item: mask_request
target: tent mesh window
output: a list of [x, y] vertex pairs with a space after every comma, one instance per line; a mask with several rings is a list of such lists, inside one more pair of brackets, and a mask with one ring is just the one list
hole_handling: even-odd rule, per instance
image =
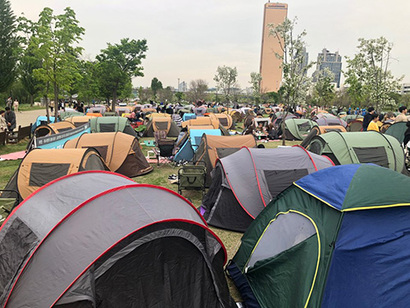
[[40, 187], [58, 178], [67, 174], [71, 164], [66, 164], [60, 163], [56, 164], [52, 163], [32, 163], [30, 171], [29, 186], [35, 186]]
[[65, 128], [59, 128], [58, 131], [60, 133], [67, 131], [72, 130], [72, 127], [67, 127]]
[[116, 127], [115, 123], [105, 123], [103, 124], [99, 124], [100, 132], [112, 132], [116, 131]]
[[228, 126], [228, 119], [226, 118], [219, 118], [219, 121], [222, 126]]
[[271, 194], [272, 198], [276, 196], [284, 190], [294, 182], [309, 174], [307, 169], [293, 169], [291, 170], [264, 170], [264, 173], [270, 194]]
[[389, 164], [386, 151], [384, 147], [369, 147], [365, 148], [361, 147], [353, 147], [353, 149], [360, 163], [373, 163], [384, 167], [389, 168]]
[[276, 219], [272, 220], [262, 235], [248, 262], [247, 267], [253, 267], [259, 261], [270, 259], [306, 240], [316, 234], [315, 227], [309, 219], [297, 213], [291, 212], [278, 215]]
[[217, 148], [217, 152], [218, 158], [223, 158], [232, 154], [241, 149], [239, 148]]
[[92, 154], [86, 159], [85, 166], [82, 162], [82, 166], [79, 171], [90, 170], [105, 170], [105, 167], [99, 156], [95, 154]]
[[322, 142], [318, 140], [312, 140], [312, 141], [308, 147], [308, 149], [307, 150], [315, 154], [321, 155], [323, 151], [323, 146], [324, 146]]
[[168, 122], [155, 122], [156, 129], [158, 130], [162, 130], [167, 131], [168, 129]]
[[303, 122], [305, 123], [297, 124], [297, 126], [299, 131], [306, 131], [306, 132], [310, 130], [311, 126], [312, 125], [308, 122]]
[[[97, 150], [101, 157], [106, 161], [107, 161], [107, 157], [108, 147], [107, 145], [103, 146], [92, 146], [93, 149]], [[81, 148], [90, 148], [88, 147], [84, 146]]]

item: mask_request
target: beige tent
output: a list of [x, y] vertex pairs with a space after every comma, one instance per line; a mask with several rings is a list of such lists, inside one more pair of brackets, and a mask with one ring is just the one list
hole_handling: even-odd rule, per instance
[[231, 115], [223, 113], [215, 114], [216, 113], [211, 113], [209, 116], [211, 119], [214, 118], [218, 120], [221, 126], [222, 125], [226, 130], [231, 129], [233, 125], [233, 121]]
[[149, 164], [143, 154], [138, 139], [128, 134], [120, 132], [110, 132], [108, 133], [88, 134], [84, 134], [77, 138], [67, 141], [63, 148], [93, 148], [97, 150], [108, 166], [110, 170], [124, 175], [130, 177], [134, 177], [146, 174], [152, 171], [154, 169]]
[[109, 170], [97, 151], [93, 149], [34, 149], [25, 156], [16, 172], [10, 180], [5, 189], [16, 190], [24, 200], [27, 197], [42, 186], [60, 177], [77, 172], [91, 170]]
[[188, 127], [188, 126], [192, 128], [192, 126], [199, 126], [204, 127], [204, 126], [208, 127], [212, 125], [213, 129], [218, 129], [220, 125], [219, 122], [219, 121], [215, 116], [214, 118], [208, 117], [199, 117], [195, 119], [191, 119], [187, 121], [182, 122], [182, 127]]
[[194, 155], [193, 161], [197, 163], [200, 161], [204, 162], [206, 166], [207, 177], [206, 180], [207, 186], [209, 186], [211, 181], [210, 172], [214, 169], [217, 159], [222, 158], [234, 153], [244, 147], [252, 148], [257, 146], [256, 141], [253, 135], [246, 135], [224, 136], [209, 135], [203, 134], [201, 142], [197, 150]]
[[72, 124], [72, 123], [64, 121], [61, 122], [51, 123], [39, 126], [35, 129], [34, 134], [36, 137], [40, 137], [61, 133], [72, 129], [76, 127]]
[[64, 120], [67, 121], [71, 123], [76, 127], [78, 127], [84, 124], [89, 122], [90, 119], [95, 118], [92, 116], [75, 116], [67, 118]]
[[158, 116], [158, 114], [149, 119], [146, 130], [145, 129], [144, 136], [150, 137], [154, 137], [154, 132], [161, 131], [165, 131], [167, 136], [170, 137], [177, 137], [179, 134], [180, 130], [174, 121], [173, 121], [169, 115], [167, 116]]

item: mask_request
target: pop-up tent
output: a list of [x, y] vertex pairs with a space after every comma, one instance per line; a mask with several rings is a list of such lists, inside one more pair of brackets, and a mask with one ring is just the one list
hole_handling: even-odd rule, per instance
[[365, 132], [331, 132], [314, 137], [307, 147], [307, 150], [320, 155], [327, 155], [336, 165], [340, 165], [356, 163], [372, 163], [401, 172], [405, 171], [405, 163], [404, 152], [399, 143], [394, 137], [373, 131]]
[[334, 115], [327, 113], [320, 113], [315, 116], [314, 116], [313, 120], [320, 126], [325, 126], [340, 125], [346, 128], [347, 127], [347, 123], [342, 119]]
[[[32, 126], [32, 133], [38, 127], [42, 125], [46, 125], [48, 124], [47, 120], [47, 116], [38, 116], [35, 122]], [[55, 117], [49, 117], [49, 123], [53, 123], [56, 122], [55, 119]]]
[[256, 141], [253, 135], [245, 135], [223, 136], [204, 134], [201, 139], [200, 143], [197, 150], [194, 155], [193, 160], [194, 163], [204, 162], [206, 167], [206, 187], [209, 187], [211, 183], [211, 177], [210, 175], [215, 166], [216, 162], [218, 158], [222, 158], [234, 153], [244, 147], [252, 148], [257, 146]]
[[84, 134], [77, 138], [70, 140], [65, 143], [64, 148], [93, 148], [97, 150], [105, 161], [110, 170], [124, 175], [130, 177], [140, 176], [148, 173], [152, 171], [153, 167], [148, 163], [141, 150], [141, 146], [137, 138], [121, 132], [117, 132], [115, 133]]
[[405, 133], [408, 127], [407, 126], [407, 122], [398, 122], [389, 126], [385, 132], [386, 135], [389, 135], [395, 137], [399, 142], [401, 145], [404, 141], [405, 135]]
[[97, 151], [93, 149], [34, 149], [25, 156], [21, 162], [19, 167], [9, 181], [5, 188], [7, 190], [17, 191], [21, 197], [20, 199], [24, 199], [42, 186], [62, 176], [82, 171], [93, 170], [109, 170], [101, 157]]
[[233, 122], [232, 118], [229, 114], [223, 113], [212, 113], [208, 116], [211, 118], [216, 118], [219, 122], [219, 124], [223, 126], [225, 129], [229, 130], [229, 129], [233, 128]]
[[85, 123], [89, 123], [89, 120], [95, 117], [90, 116], [87, 116], [83, 115], [85, 116], [74, 116], [66, 118], [65, 121], [72, 123], [75, 127], [78, 127], [84, 125]]
[[180, 131], [180, 130], [176, 124], [168, 114], [162, 114], [167, 116], [158, 116], [161, 114], [150, 117], [145, 131], [144, 136], [150, 137], [154, 137], [154, 133], [158, 131], [165, 131], [167, 136], [170, 137], [177, 137]]
[[137, 135], [135, 131], [131, 126], [128, 119], [124, 117], [113, 116], [111, 117], [95, 117], [90, 119], [90, 125], [92, 133], [107, 132], [122, 132], [130, 135], [136, 137]]
[[346, 132], [346, 130], [343, 126], [339, 125], [327, 126], [320, 126], [316, 125], [312, 127], [310, 131], [304, 139], [300, 145], [305, 148], [307, 147], [313, 138], [313, 137], [330, 132], [334, 131], [335, 132]]
[[272, 149], [244, 148], [228, 156], [218, 160], [213, 172], [212, 183], [208, 192], [204, 198], [201, 207], [201, 211], [209, 224], [218, 227], [235, 231], [244, 232], [250, 224], [272, 199], [295, 181], [306, 175], [321, 169], [333, 166], [332, 162], [327, 158], [311, 153], [300, 147], [288, 147]]
[[164, 188], [147, 185], [132, 184], [131, 180], [112, 173], [94, 173], [86, 172], [61, 178], [43, 187], [18, 206], [7, 219], [0, 230], [1, 263], [0, 286], [0, 306], [5, 307], [161, 307], [235, 307], [229, 293], [223, 270], [227, 252], [220, 240], [208, 227], [192, 204], [182, 197]]
[[34, 136], [36, 137], [40, 137], [47, 136], [64, 132], [71, 130], [76, 127], [72, 124], [72, 123], [64, 121], [60, 122], [59, 122], [41, 125], [36, 128], [34, 132]]
[[267, 206], [253, 222], [243, 237], [241, 246], [228, 267], [228, 271], [238, 287], [247, 307], [407, 307], [410, 284], [409, 274], [410, 258], [410, 178], [388, 169], [377, 166], [356, 164], [332, 167], [309, 175], [296, 182]]
[[221, 131], [218, 129], [198, 129], [194, 126], [195, 129], [190, 129], [185, 138], [181, 142], [182, 144], [177, 152], [174, 157], [174, 161], [178, 162], [181, 161], [191, 161], [201, 142], [202, 137], [204, 134], [208, 135], [212, 135], [221, 136]]
[[293, 119], [289, 119], [285, 120], [285, 138], [288, 140], [304, 140], [314, 126], [318, 124], [308, 119], [303, 119], [291, 118]]

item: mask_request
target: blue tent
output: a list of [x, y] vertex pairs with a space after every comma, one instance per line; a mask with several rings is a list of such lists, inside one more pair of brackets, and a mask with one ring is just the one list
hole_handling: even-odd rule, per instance
[[182, 119], [183, 121], [187, 121], [191, 119], [196, 119], [196, 114], [192, 113], [184, 113]]
[[[32, 132], [34, 132], [37, 127], [45, 124], [49, 124], [47, 122], [47, 116], [38, 116], [35, 123], [32, 126]], [[49, 119], [49, 123], [55, 123], [55, 117], [51, 117], [50, 115]]]
[[178, 162], [179, 161], [191, 161], [201, 141], [203, 134], [221, 136], [221, 129], [190, 129], [188, 138], [186, 140], [174, 157], [174, 161]]
[[410, 265], [410, 178], [390, 169], [368, 164], [356, 164], [332, 167], [321, 170], [304, 177], [285, 190], [260, 213], [247, 230], [242, 239], [242, 244], [228, 268], [248, 307], [409, 307], [410, 274], [407, 270]]

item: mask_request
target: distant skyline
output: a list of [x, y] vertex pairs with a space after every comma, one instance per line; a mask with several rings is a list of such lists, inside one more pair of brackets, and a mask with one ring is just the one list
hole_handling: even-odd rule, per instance
[[[54, 14], [61, 14], [67, 5], [75, 11], [81, 26], [85, 28], [85, 34], [80, 44], [84, 48], [83, 57], [93, 61], [96, 55], [109, 44], [119, 43], [122, 38], [147, 39], [148, 51], [142, 63], [145, 76], [133, 79], [134, 86], [150, 86], [152, 78], [157, 77], [164, 86], [177, 87], [178, 80], [188, 82], [198, 79], [207, 80], [209, 88], [215, 86], [213, 79], [218, 66], [238, 67], [238, 82], [241, 88], [249, 87], [250, 72], [259, 72], [262, 34], [263, 12], [265, 0], [228, 0], [222, 1], [212, 0], [199, 2], [187, 0], [163, 1], [155, 0], [148, 1], [136, 0], [72, 0], [68, 1], [42, 0], [10, 0], [11, 6], [16, 16], [23, 14], [31, 20], [38, 20], [38, 16], [45, 6], [54, 10]], [[338, 52], [343, 58], [342, 70], [346, 69], [345, 55], [352, 58], [357, 51], [358, 38], [372, 39], [383, 36], [393, 43], [391, 70], [395, 77], [406, 75], [403, 82], [410, 82], [410, 44], [406, 33], [410, 26], [410, 2], [402, 0], [394, 0], [389, 2], [378, 0], [343, 1], [325, 0], [317, 0], [303, 1], [279, 1], [288, 4], [288, 18], [292, 19], [296, 16], [298, 20], [296, 31], [306, 30], [307, 51], [311, 60], [315, 60], [324, 47], [331, 52]]]

